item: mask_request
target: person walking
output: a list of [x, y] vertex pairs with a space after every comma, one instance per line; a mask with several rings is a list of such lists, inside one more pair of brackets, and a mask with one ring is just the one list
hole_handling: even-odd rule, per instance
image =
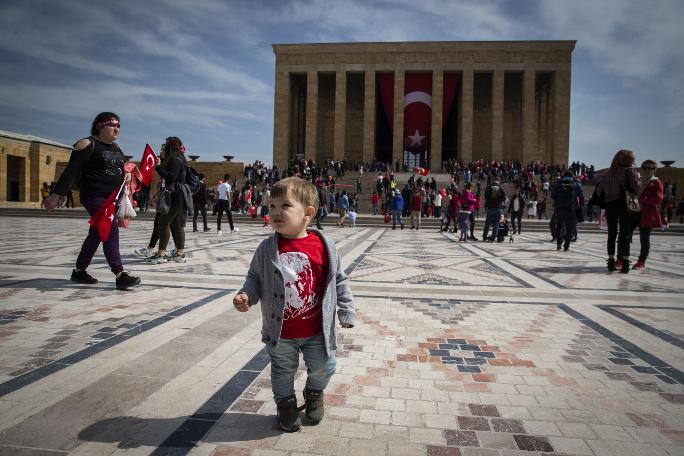
[[344, 222], [346, 218], [348, 212], [350, 208], [349, 200], [346, 191], [343, 191], [337, 200], [337, 208], [340, 219], [337, 223], [337, 227], [344, 227]]
[[641, 207], [641, 217], [639, 226], [640, 236], [640, 253], [637, 261], [632, 268], [638, 270], [643, 270], [650, 251], [650, 236], [652, 228], [661, 228], [664, 224], [660, 209], [664, 196], [663, 184], [654, 174], [658, 164], [652, 160], [645, 160], [641, 166], [642, 189], [639, 199]]
[[[178, 137], [172, 136], [167, 138], [162, 151], [162, 155], [154, 169], [164, 180], [164, 191], [170, 193], [168, 210], [161, 213], [159, 220], [159, 250], [146, 261], [150, 264], [162, 264], [171, 261], [185, 264], [187, 260], [184, 250], [185, 238], [184, 226], [187, 213], [193, 213], [193, 203], [192, 194], [186, 182], [186, 175], [189, 171], [185, 154], [185, 148]], [[174, 232], [174, 239], [177, 243], [175, 254], [165, 255], [172, 232]]]
[[[606, 219], [608, 227], [607, 246], [607, 268], [609, 272], [614, 272], [618, 266], [621, 273], [628, 273], [630, 264], [629, 259], [630, 252], [629, 237], [631, 229], [631, 222], [626, 199], [628, 192], [638, 194], [640, 187], [638, 172], [633, 167], [635, 159], [634, 154], [631, 150], [621, 149], [614, 155], [609, 170], [602, 175], [597, 186], [598, 193], [603, 195], [606, 207]], [[615, 254], [616, 250], [616, 239], [618, 243], [617, 258]]]
[[560, 181], [556, 183], [551, 193], [551, 197], [554, 201], [556, 222], [555, 233], [555, 237], [557, 245], [557, 250], [561, 250], [562, 245], [565, 252], [568, 250], [576, 228], [576, 206], [577, 194], [573, 177], [571, 171], [565, 171]]
[[193, 204], [194, 208], [193, 215], [193, 232], [198, 232], [197, 221], [198, 213], [201, 212], [203, 221], [204, 232], [210, 231], [207, 222], [208, 194], [208, 190], [204, 180], [206, 175], [199, 173], [200, 185], [196, 195], [193, 195]]
[[404, 207], [404, 200], [399, 190], [395, 188], [394, 195], [391, 200], [392, 222], [392, 229], [395, 230], [397, 221], [400, 225], [402, 230], [404, 229], [404, 225], [402, 221], [402, 215]]
[[[59, 203], [61, 197], [66, 195], [76, 182], [79, 181], [80, 197], [81, 203], [92, 218], [112, 194], [121, 187], [125, 179], [130, 181], [130, 175], [125, 175], [123, 169], [125, 158], [122, 150], [115, 142], [119, 135], [121, 126], [119, 116], [112, 112], [102, 112], [96, 116], [91, 125], [91, 136], [81, 139], [75, 144], [66, 168], [60, 177], [52, 193], [44, 200], [46, 210], [53, 210]], [[116, 289], [124, 290], [141, 283], [141, 278], [132, 275], [123, 268], [119, 247], [119, 233], [118, 224], [114, 216], [111, 216], [112, 224], [108, 239], [102, 243], [104, 253], [111, 271], [115, 275]], [[86, 271], [101, 242], [100, 233], [91, 226], [76, 261], [76, 267], [72, 270], [71, 281], [83, 284], [95, 284], [99, 281]]]
[[231, 209], [232, 190], [231, 186], [228, 182], [231, 177], [226, 173], [224, 176], [223, 182], [217, 185], [217, 192], [218, 196], [217, 205], [217, 234], [222, 235], [221, 225], [223, 213], [225, 212], [228, 218], [231, 234], [235, 232], [239, 231], [234, 225]]
[[410, 215], [411, 229], [420, 230], [423, 201], [424, 196], [423, 196], [421, 187], [416, 187], [413, 192], [411, 199], [411, 210]]

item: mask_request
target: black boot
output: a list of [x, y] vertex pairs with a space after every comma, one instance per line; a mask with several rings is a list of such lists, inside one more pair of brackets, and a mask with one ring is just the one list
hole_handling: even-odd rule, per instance
[[609, 272], [614, 272], [615, 270], [615, 259], [613, 258], [609, 258], [607, 261], [607, 268]]
[[297, 400], [294, 395], [281, 400], [277, 404], [277, 420], [281, 429], [288, 432], [294, 432], [299, 430], [301, 426], [301, 420], [299, 416], [299, 411], [297, 407]]
[[630, 261], [625, 259], [623, 259], [622, 264], [622, 266], [619, 272], [624, 274], [629, 273], [630, 267]]
[[312, 422], [316, 424], [320, 422], [324, 415], [324, 395], [323, 391], [309, 390], [305, 388], [303, 392], [305, 403], [305, 416]]
[[79, 270], [73, 269], [70, 280], [74, 282], [85, 284], [95, 284], [99, 281], [84, 270]]

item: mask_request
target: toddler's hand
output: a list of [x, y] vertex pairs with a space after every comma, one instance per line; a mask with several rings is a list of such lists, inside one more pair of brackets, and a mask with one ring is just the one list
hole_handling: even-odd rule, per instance
[[237, 310], [241, 312], [245, 312], [249, 310], [249, 299], [247, 294], [245, 293], [239, 293], [234, 297], [233, 302], [234, 306]]
[[341, 322], [340, 324], [342, 328], [351, 328], [354, 326], [348, 323], [345, 323]]

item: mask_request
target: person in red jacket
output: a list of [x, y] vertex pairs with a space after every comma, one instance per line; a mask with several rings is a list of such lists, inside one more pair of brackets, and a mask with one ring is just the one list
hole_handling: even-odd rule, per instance
[[654, 174], [657, 166], [656, 162], [652, 160], [646, 160], [641, 165], [642, 175], [642, 192], [640, 193], [639, 200], [641, 207], [641, 219], [639, 227], [641, 248], [639, 257], [633, 268], [639, 270], [645, 268], [645, 262], [648, 256], [650, 248], [650, 236], [652, 228], [661, 228], [663, 224], [660, 208], [664, 195], [663, 184]]

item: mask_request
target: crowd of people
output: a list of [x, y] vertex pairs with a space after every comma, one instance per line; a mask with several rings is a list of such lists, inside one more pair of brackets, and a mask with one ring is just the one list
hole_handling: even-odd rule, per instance
[[[410, 229], [421, 230], [423, 217], [440, 219], [440, 231], [460, 232], [459, 240], [463, 242], [480, 240], [475, 236], [476, 220], [484, 214], [481, 241], [502, 242], [506, 237], [521, 233], [524, 218], [548, 219], [552, 240], [559, 250], [567, 250], [577, 238], [577, 223], [604, 217], [608, 235], [608, 269], [628, 272], [630, 267], [629, 241], [636, 226], [640, 227], [641, 253], [633, 268], [644, 269], [649, 247], [649, 230], [666, 225], [675, 213], [684, 218], [684, 202], [675, 200], [676, 190], [672, 184], [662, 184], [654, 175], [655, 161], [643, 162], [640, 175], [633, 166], [634, 156], [630, 151], [618, 151], [609, 170], [599, 177], [593, 165], [576, 162], [566, 166], [536, 162], [474, 160], [469, 162], [446, 160], [441, 167], [451, 175], [448, 184], [442, 186], [419, 167], [401, 186], [395, 179], [396, 166], [379, 161], [369, 163], [331, 160], [319, 165], [312, 160], [294, 160], [282, 171], [276, 166], [268, 167], [259, 160], [246, 166], [239, 185], [237, 176], [226, 175], [215, 183], [207, 183], [204, 175], [199, 174], [193, 183], [194, 170], [189, 166], [181, 138], [169, 136], [161, 146], [161, 154], [154, 164], [154, 172], [160, 176], [160, 188], [154, 190], [138, 181], [140, 172], [135, 164], [128, 162], [116, 142], [121, 126], [115, 113], [102, 113], [93, 120], [90, 136], [77, 142], [69, 164], [57, 183], [41, 185], [42, 205], [49, 209], [65, 204], [73, 205], [72, 188], [78, 183], [82, 203], [93, 218], [109, 195], [126, 181], [133, 205], [146, 212], [151, 199], [156, 202], [154, 228], [148, 245], [134, 251], [149, 263], [186, 262], [184, 225], [187, 217], [192, 216], [193, 232], [199, 232], [198, 219], [201, 214], [203, 232], [212, 231], [207, 219], [210, 213], [216, 216], [217, 234], [222, 235], [222, 221], [227, 218], [231, 233], [238, 231], [233, 219], [234, 212], [262, 218], [265, 227], [270, 223], [271, 189], [282, 179], [298, 177], [313, 184], [318, 198], [317, 211], [311, 219], [318, 229], [323, 230], [322, 221], [330, 214], [338, 214], [337, 226], [355, 225], [362, 190], [363, 173], [374, 173], [373, 193], [362, 197], [370, 199], [372, 215], [382, 215], [393, 229], [405, 229], [404, 219], [409, 218]], [[124, 270], [119, 253], [118, 226], [126, 226], [127, 220], [113, 224], [107, 239], [100, 240], [96, 229], [92, 226], [72, 274], [72, 280], [95, 284], [95, 279], [85, 271], [101, 240], [112, 272], [117, 276], [117, 287], [125, 289], [141, 281]], [[347, 173], [354, 173], [357, 185], [338, 183]], [[589, 183], [597, 185], [591, 199], [584, 194], [583, 187]], [[624, 194], [631, 195], [636, 202], [626, 211]], [[168, 249], [172, 238], [175, 249]], [[640, 204], [647, 209], [634, 209]]]

